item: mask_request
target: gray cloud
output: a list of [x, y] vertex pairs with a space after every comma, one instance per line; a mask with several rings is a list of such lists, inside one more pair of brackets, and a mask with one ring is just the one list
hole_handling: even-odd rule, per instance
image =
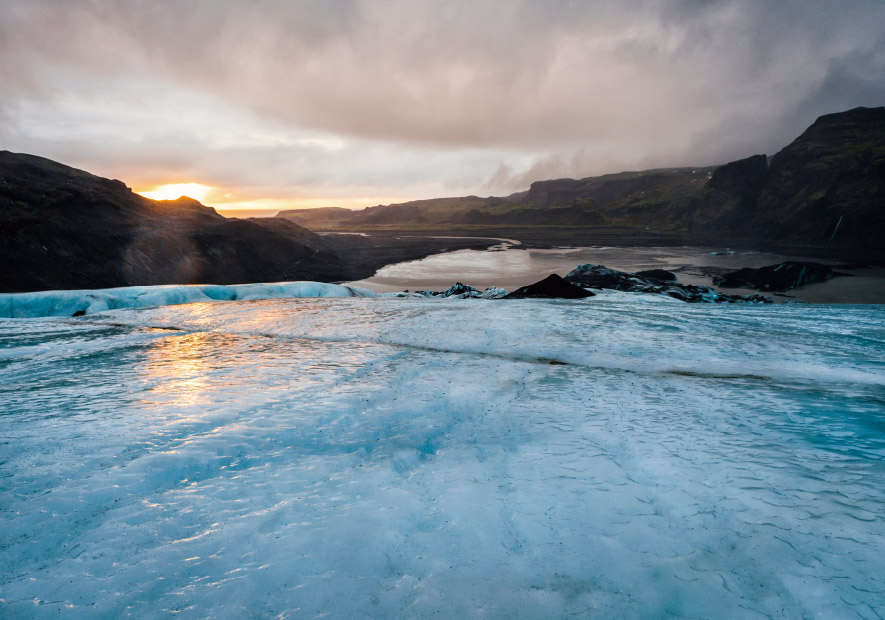
[[[141, 165], [158, 171], [186, 170], [247, 185], [387, 191], [395, 187], [448, 192], [516, 190], [543, 176], [580, 176], [648, 166], [710, 164], [782, 147], [818, 115], [860, 105], [883, 105], [885, 96], [885, 4], [879, 1], [629, 0], [622, 3], [557, 1], [262, 1], [217, 0], [130, 2], [103, 0], [0, 0], [0, 138], [25, 148], [38, 147], [104, 168]], [[277, 146], [219, 144], [220, 128], [196, 121], [190, 130], [175, 118], [174, 93], [181, 93], [180, 108], [230, 125], [232, 140], [261, 130], [286, 136]], [[48, 136], [27, 123], [35, 108], [71, 122]], [[298, 139], [341, 139], [341, 148], [329, 150]], [[165, 118], [156, 116], [147, 83], [165, 104]], [[96, 139], [117, 155], [102, 163]]]

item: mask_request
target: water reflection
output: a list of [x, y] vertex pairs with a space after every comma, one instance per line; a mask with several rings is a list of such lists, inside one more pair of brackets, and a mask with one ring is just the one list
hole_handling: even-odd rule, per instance
[[[434, 255], [422, 259], [385, 266], [371, 278], [349, 283], [379, 292], [391, 292], [405, 290], [444, 290], [458, 280], [481, 289], [492, 285], [511, 290], [537, 281], [552, 273], [564, 275], [579, 264], [593, 263], [628, 272], [662, 268], [674, 272], [682, 284], [712, 286], [713, 275], [746, 267], [756, 268], [789, 260], [834, 263], [829, 260], [751, 251], [720, 253], [722, 248], [678, 247], [596, 247], [533, 249], [514, 247], [500, 251], [461, 250]], [[885, 272], [882, 268], [865, 269], [851, 272], [852, 278], [835, 278], [829, 281], [791, 290], [787, 297], [776, 297], [777, 302], [792, 298], [815, 303], [885, 303], [885, 289], [882, 285]], [[729, 294], [747, 294], [756, 292], [744, 289], [724, 289]]]

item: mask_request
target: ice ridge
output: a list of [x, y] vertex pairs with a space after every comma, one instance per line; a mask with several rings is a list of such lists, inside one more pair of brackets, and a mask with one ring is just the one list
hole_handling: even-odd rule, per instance
[[200, 302], [289, 298], [334, 297], [376, 297], [375, 293], [369, 290], [351, 286], [308, 281], [227, 285], [186, 285], [140, 286], [86, 290], [63, 290], [0, 294], [0, 318], [30, 318], [60, 316], [77, 316], [115, 309], [175, 305]]

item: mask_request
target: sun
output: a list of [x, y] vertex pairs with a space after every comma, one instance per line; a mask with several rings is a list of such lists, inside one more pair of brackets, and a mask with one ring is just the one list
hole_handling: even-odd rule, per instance
[[178, 183], [174, 184], [167, 184], [159, 186], [149, 191], [140, 191], [136, 193], [148, 198], [156, 200], [174, 200], [182, 196], [186, 196], [202, 202], [213, 188], [197, 183]]

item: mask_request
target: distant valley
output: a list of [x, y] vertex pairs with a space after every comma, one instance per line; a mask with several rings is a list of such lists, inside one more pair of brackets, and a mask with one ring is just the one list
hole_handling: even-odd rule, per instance
[[357, 211], [338, 208], [282, 211], [278, 216], [314, 230], [335, 231], [430, 230], [510, 234], [538, 240], [569, 242], [570, 235], [590, 240], [595, 235], [609, 244], [619, 237], [626, 240], [651, 234], [687, 242], [710, 241], [749, 245], [763, 244], [812, 246], [820, 251], [879, 260], [885, 258], [882, 241], [885, 229], [885, 108], [863, 108], [822, 116], [790, 145], [771, 157], [757, 155], [721, 166], [647, 170], [576, 179], [545, 180], [533, 183], [529, 190], [504, 197], [476, 197], [444, 198], [372, 207]]
[[[503, 197], [444, 198], [373, 207], [358, 211], [336, 208], [285, 211], [272, 218], [229, 219], [189, 198], [157, 202], [134, 193], [121, 181], [109, 180], [33, 155], [0, 152], [0, 292], [163, 284], [214, 283], [223, 284], [293, 280], [344, 281], [367, 277], [383, 265], [452, 249], [487, 247], [485, 236], [512, 236], [530, 244], [689, 245], [711, 243], [748, 247], [802, 248], [808, 254], [826, 255], [846, 260], [885, 262], [885, 108], [861, 108], [821, 117], [798, 138], [772, 157], [758, 155], [717, 167], [659, 169], [586, 178], [537, 181], [526, 191]], [[372, 232], [371, 238], [348, 235], [320, 235], [316, 232]], [[430, 238], [460, 235], [474, 238]]]

